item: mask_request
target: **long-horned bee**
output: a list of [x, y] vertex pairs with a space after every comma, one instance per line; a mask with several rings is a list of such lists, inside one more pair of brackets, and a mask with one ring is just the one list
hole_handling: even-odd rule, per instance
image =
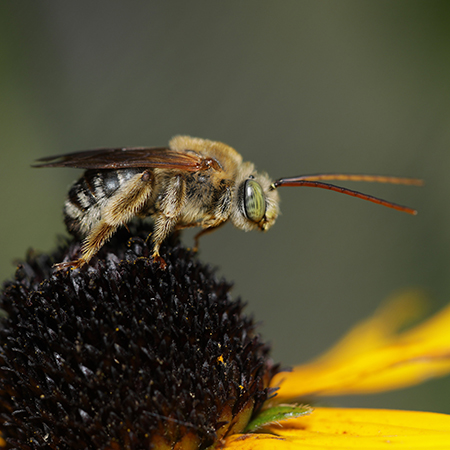
[[352, 181], [364, 181], [413, 185], [423, 184], [419, 179], [366, 175], [327, 174], [282, 178], [272, 182], [266, 173], [256, 173], [253, 163], [243, 161], [240, 154], [224, 143], [185, 136], [175, 136], [165, 148], [126, 148], [100, 149], [42, 158], [35, 167], [70, 167], [86, 169], [83, 175], [70, 189], [64, 208], [65, 222], [69, 232], [83, 240], [80, 258], [74, 261], [66, 261], [56, 265], [57, 270], [71, 267], [78, 268], [89, 262], [98, 251], [120, 226], [125, 226], [134, 218], [152, 217], [154, 224], [151, 237], [153, 245], [153, 259], [164, 268], [166, 264], [159, 253], [160, 245], [171, 232], [190, 227], [203, 228], [195, 237], [196, 248], [200, 236], [216, 229], [229, 220], [238, 228], [247, 231], [255, 229], [267, 230], [274, 224], [279, 212], [279, 200], [277, 188], [284, 186], [306, 186], [324, 188], [353, 196], [415, 215], [415, 210], [355, 191], [323, 182], [329, 180]]

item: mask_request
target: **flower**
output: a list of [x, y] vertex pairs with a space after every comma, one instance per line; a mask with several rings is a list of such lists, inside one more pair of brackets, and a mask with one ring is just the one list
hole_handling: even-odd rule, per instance
[[[362, 322], [355, 327], [328, 352], [310, 363], [295, 367], [291, 372], [279, 372], [272, 378], [271, 387], [278, 386], [277, 396], [266, 402], [266, 406], [297, 399], [335, 395], [373, 393], [414, 385], [434, 377], [442, 376], [450, 372], [450, 305], [425, 322], [400, 332], [411, 319], [417, 318], [422, 306], [418, 292], [408, 292], [389, 301], [372, 317]], [[450, 449], [450, 415], [422, 412], [367, 409], [315, 408], [310, 415], [302, 415], [277, 423], [272, 423], [264, 428], [264, 434], [235, 435], [228, 438], [226, 448], [246, 450], [281, 449], [370, 449]]]
[[378, 391], [416, 383], [425, 378], [450, 372], [448, 326], [450, 319], [445, 311], [427, 323], [402, 333], [396, 333], [407, 318], [392, 312], [405, 310], [398, 302], [384, 308], [373, 318], [359, 326], [327, 354], [312, 363], [283, 373], [269, 357], [269, 349], [255, 329], [254, 320], [243, 313], [244, 303], [230, 297], [230, 284], [216, 278], [210, 268], [203, 265], [173, 237], [161, 251], [168, 266], [165, 272], [152, 262], [144, 230], [138, 226], [132, 230], [132, 239], [125, 231], [117, 233], [90, 265], [80, 270], [52, 273], [52, 264], [75, 257], [80, 245], [77, 241], [67, 242], [51, 255], [28, 253], [26, 261], [18, 266], [14, 280], [5, 283], [0, 300], [2, 310], [0, 333], [0, 426], [7, 448], [36, 449], [203, 449], [215, 447], [227, 449], [424, 448], [448, 448], [450, 441], [450, 416], [439, 414], [357, 409], [315, 408], [295, 403], [306, 397]]

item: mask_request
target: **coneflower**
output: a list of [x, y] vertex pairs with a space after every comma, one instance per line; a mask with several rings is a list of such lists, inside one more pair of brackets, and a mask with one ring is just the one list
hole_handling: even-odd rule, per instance
[[91, 449], [206, 448], [231, 433], [241, 432], [251, 417], [270, 395], [269, 382], [276, 370], [268, 357], [269, 348], [257, 333], [252, 319], [242, 313], [243, 303], [230, 297], [230, 283], [215, 278], [213, 270], [201, 264], [173, 238], [163, 251], [168, 270], [162, 271], [152, 260], [144, 235], [138, 231], [131, 240], [127, 232], [121, 233], [102, 249], [97, 259], [84, 269], [53, 273], [52, 266], [79, 251], [78, 242], [70, 242], [51, 255], [29, 253], [25, 261], [18, 266], [15, 280], [5, 283], [0, 306], [4, 310], [0, 332], [0, 416], [2, 433], [10, 447], [25, 449], [54, 448]]

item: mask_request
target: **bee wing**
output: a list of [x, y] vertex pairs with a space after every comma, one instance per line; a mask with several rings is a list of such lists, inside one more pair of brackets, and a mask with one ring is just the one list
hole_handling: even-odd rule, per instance
[[118, 169], [134, 167], [151, 168], [180, 169], [193, 172], [206, 169], [210, 167], [217, 168], [218, 163], [214, 160], [205, 158], [193, 151], [180, 152], [166, 148], [152, 148], [136, 147], [134, 148], [124, 148], [102, 149], [91, 150], [71, 153], [42, 158], [37, 160], [38, 164], [33, 165], [33, 167], [66, 167], [88, 169]]

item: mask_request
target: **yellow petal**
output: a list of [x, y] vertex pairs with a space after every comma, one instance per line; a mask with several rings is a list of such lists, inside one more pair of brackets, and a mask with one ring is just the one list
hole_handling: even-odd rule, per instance
[[249, 434], [233, 435], [226, 439], [224, 450], [310, 450], [368, 449], [375, 450], [390, 449], [394, 450], [401, 449], [450, 449], [450, 416], [442, 414], [419, 412], [384, 410], [327, 408], [317, 408], [311, 415], [285, 421], [276, 426], [271, 426], [268, 431], [275, 434]]
[[420, 319], [425, 314], [425, 301], [422, 292], [415, 290], [410, 290], [398, 295], [394, 296], [381, 305], [375, 313], [367, 319], [362, 321], [351, 329], [343, 338], [317, 360], [326, 360], [328, 363], [334, 360], [339, 361], [344, 357], [348, 358], [382, 346], [391, 342], [401, 328], [403, 328], [414, 320]]
[[445, 375], [450, 372], [450, 306], [446, 308], [422, 324], [402, 333], [397, 332], [416, 312], [420, 306], [417, 296], [410, 294], [397, 299], [384, 307], [371, 318], [358, 325], [352, 330], [331, 350], [311, 363], [295, 367], [293, 371], [278, 374], [272, 381], [272, 386], [280, 386], [275, 402], [280, 402], [313, 395], [333, 395], [371, 393], [390, 390], [420, 383], [429, 378]]

